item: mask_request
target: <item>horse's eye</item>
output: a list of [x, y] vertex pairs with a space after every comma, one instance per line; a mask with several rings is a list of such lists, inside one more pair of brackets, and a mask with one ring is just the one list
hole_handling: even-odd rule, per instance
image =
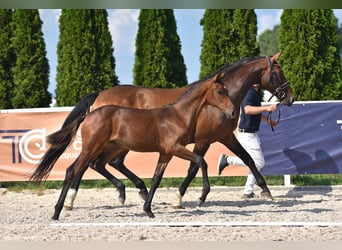
[[226, 88], [222, 88], [217, 91], [219, 93], [217, 94], [224, 95], [227, 93]]

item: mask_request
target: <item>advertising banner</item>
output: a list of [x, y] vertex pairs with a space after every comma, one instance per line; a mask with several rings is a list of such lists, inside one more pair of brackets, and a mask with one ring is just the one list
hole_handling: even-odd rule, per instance
[[[269, 126], [262, 122], [259, 134], [264, 152], [266, 164], [261, 171], [262, 175], [312, 174], [342, 173], [342, 101], [332, 101], [328, 102], [296, 102], [290, 107], [280, 106], [280, 121], [273, 133]], [[65, 119], [72, 107], [60, 108], [25, 109], [17, 110], [0, 110], [0, 181], [26, 181], [39, 162], [41, 158], [50, 146], [46, 141], [46, 136], [60, 129]], [[152, 178], [158, 158], [158, 153], [147, 153], [129, 152], [125, 160], [125, 165], [141, 178]], [[67, 168], [79, 155], [82, 145], [80, 134], [79, 132], [70, 145], [58, 160], [53, 168], [48, 180], [63, 180]], [[216, 164], [221, 152], [232, 156], [232, 153], [220, 143], [213, 143], [206, 154], [205, 159], [208, 164], [208, 170], [209, 176], [217, 176]], [[189, 166], [189, 162], [173, 156], [165, 172], [164, 177], [185, 177]], [[247, 167], [231, 166], [223, 171], [223, 176], [234, 176], [245, 175], [249, 172]], [[99, 179], [104, 178], [93, 170], [88, 169], [83, 179]], [[126, 178], [117, 171], [107, 166], [108, 170], [118, 178]], [[272, 119], [277, 119], [279, 114], [277, 110], [272, 115]], [[192, 151], [193, 144], [186, 146]], [[198, 176], [202, 176], [200, 170]]]
[[[261, 173], [265, 175], [304, 174], [333, 174], [342, 173], [342, 101], [330, 101], [322, 102], [297, 102], [290, 107], [280, 106], [281, 117], [280, 122], [275, 128], [275, 132], [272, 132], [270, 127], [263, 122], [259, 133], [265, 157], [266, 164]], [[278, 118], [277, 110], [272, 116], [273, 120]]]
[[[47, 108], [37, 109], [3, 110], [0, 111], [0, 181], [27, 181], [39, 162], [41, 158], [50, 146], [46, 141], [46, 136], [60, 129], [65, 119], [73, 107], [65, 108]], [[157, 162], [159, 153], [147, 153], [129, 152], [125, 160], [125, 165], [138, 176], [141, 178], [152, 178]], [[47, 180], [64, 180], [66, 170], [78, 156], [81, 150], [82, 145], [80, 132], [55, 164]], [[191, 162], [173, 156], [164, 174], [164, 177], [185, 177], [189, 166]], [[208, 172], [211, 176], [217, 175], [216, 164], [220, 154], [230, 152], [223, 145], [219, 143], [212, 144], [205, 157], [209, 167]], [[225, 171], [224, 175], [231, 176], [245, 175], [249, 169], [242, 167], [232, 167]], [[102, 179], [105, 178], [93, 170], [89, 168], [82, 179]], [[127, 178], [113, 168], [107, 165], [107, 169], [115, 176], [119, 178]], [[193, 144], [187, 146], [191, 151], [193, 148]], [[201, 171], [199, 171], [199, 176], [201, 176]]]

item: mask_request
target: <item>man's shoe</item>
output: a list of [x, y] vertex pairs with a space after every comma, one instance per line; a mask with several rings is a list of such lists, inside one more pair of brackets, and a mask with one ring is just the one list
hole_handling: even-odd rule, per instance
[[251, 199], [255, 198], [256, 197], [254, 193], [253, 192], [249, 194], [244, 194], [243, 197], [244, 200]]
[[222, 172], [225, 167], [229, 165], [227, 162], [227, 156], [225, 154], [221, 154], [219, 160], [217, 164], [218, 174], [219, 175], [221, 175]]

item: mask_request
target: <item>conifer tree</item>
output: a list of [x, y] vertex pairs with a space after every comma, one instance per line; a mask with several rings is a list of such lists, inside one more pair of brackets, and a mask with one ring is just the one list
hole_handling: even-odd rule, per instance
[[258, 41], [260, 48], [260, 55], [266, 56], [270, 56], [280, 51], [279, 46], [278, 37], [280, 26], [281, 25], [275, 25], [272, 30], [268, 29], [262, 33], [258, 36]]
[[51, 102], [51, 95], [48, 91], [49, 79], [49, 67], [48, 60], [46, 56], [46, 49], [42, 31], [42, 22], [39, 16], [38, 10], [34, 9], [15, 9], [13, 15], [13, 36], [11, 41], [12, 47], [16, 57], [15, 64], [12, 69], [14, 84], [12, 102], [13, 108], [25, 108], [48, 107]]
[[339, 53], [338, 29], [337, 20], [331, 9], [299, 9], [297, 10], [285, 9], [281, 17], [281, 24], [279, 38], [280, 47], [282, 54], [280, 62], [288, 80], [292, 82], [292, 88], [295, 92], [297, 100], [331, 100], [341, 98], [341, 67]]
[[246, 57], [255, 56], [259, 55], [259, 49], [257, 41], [257, 22], [256, 15], [253, 9], [206, 9], [200, 23], [203, 27], [203, 36], [201, 54], [200, 58], [201, 62], [200, 78], [208, 76], [224, 65]]
[[135, 59], [133, 73], [133, 82], [137, 85], [152, 87], [163, 87], [168, 88], [187, 85], [186, 72], [186, 68], [183, 57], [181, 53], [181, 46], [179, 37], [177, 33], [176, 23], [173, 10], [169, 9], [145, 9], [140, 11], [137, 37], [136, 38], [136, 46]]
[[115, 62], [113, 54], [113, 50], [112, 41], [108, 26], [108, 16], [106, 10], [82, 10], [64, 9], [60, 17], [60, 38], [57, 49], [58, 61], [56, 81], [57, 79], [56, 100], [58, 106], [69, 106], [74, 105], [84, 96], [89, 93], [102, 90], [117, 85], [118, 80], [115, 74]]
[[8, 109], [12, 108], [11, 99], [12, 95], [12, 91], [14, 87], [13, 82], [11, 71], [14, 62], [14, 58], [13, 53], [11, 47], [11, 41], [12, 31], [11, 26], [12, 10], [8, 9], [0, 9], [0, 69], [0, 109]]

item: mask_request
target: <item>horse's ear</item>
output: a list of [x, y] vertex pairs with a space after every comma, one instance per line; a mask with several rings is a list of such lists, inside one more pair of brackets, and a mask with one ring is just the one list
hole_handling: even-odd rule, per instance
[[271, 57], [271, 60], [272, 64], [276, 63], [280, 57], [281, 53], [282, 52], [279, 52], [277, 53]]
[[214, 78], [215, 78], [214, 81], [218, 83], [222, 83], [222, 79], [224, 78], [225, 74], [225, 72], [221, 72], [217, 74], [216, 74]]

